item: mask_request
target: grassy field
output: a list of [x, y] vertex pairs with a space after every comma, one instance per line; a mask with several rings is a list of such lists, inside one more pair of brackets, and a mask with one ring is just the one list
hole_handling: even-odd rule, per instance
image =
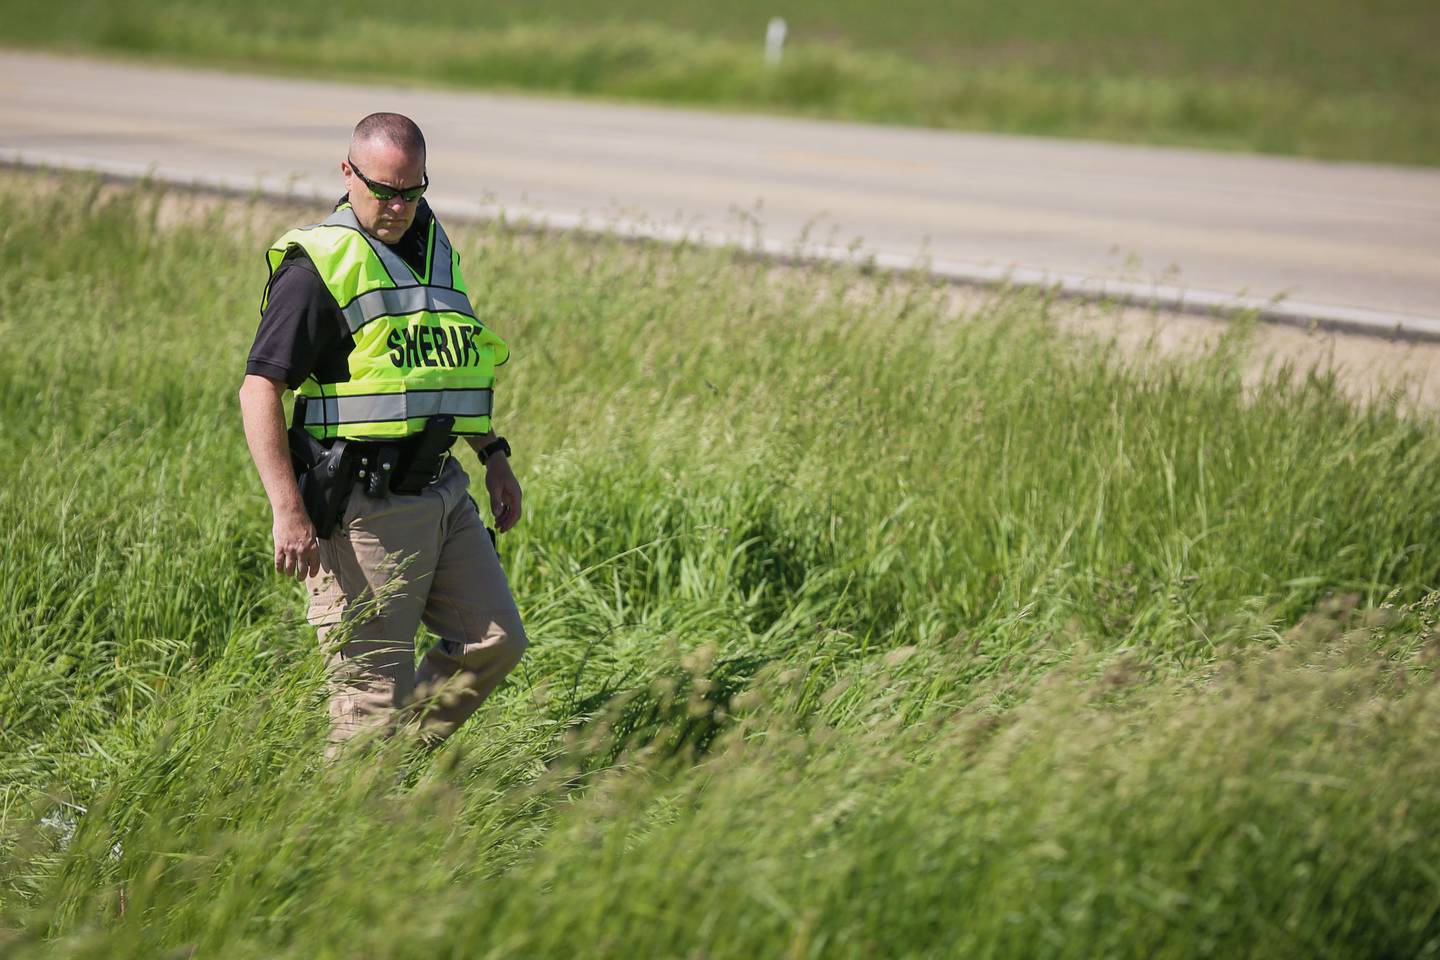
[[0, 511], [0, 950], [8, 957], [1036, 957], [1435, 956], [1440, 953], [1440, 687], [1436, 683], [1440, 432], [1431, 413], [1400, 414], [1398, 393], [1355, 404], [1323, 369], [1242, 377], [1246, 326], [1201, 355], [1168, 358], [1061, 333], [1043, 299], [1002, 294], [964, 319], [928, 284], [842, 271], [783, 271], [714, 251], [536, 237], [497, 227], [456, 229], [480, 310], [515, 346], [496, 405], [528, 494], [528, 518], [501, 546], [533, 643], [524, 663], [492, 703], [436, 756], [422, 763], [393, 750], [326, 767], [321, 656], [301, 616], [300, 588], [268, 570], [270, 516], [243, 442], [235, 396], [256, 318], [265, 242], [296, 214], [235, 204], [168, 219], [158, 193], [66, 180], [51, 194], [13, 173], [1, 181], [0, 298], [0, 444], [12, 464]]
[[[1440, 7], [1429, 0], [1386, 0], [1361, 6], [1340, 0], [1212, 3], [1032, 0], [1003, 6], [976, 0], [762, 4], [748, 0], [710, 7], [639, 0], [601, 5], [570, 0], [473, 4], [439, 0], [341, 10], [316, 0], [277, 5], [237, 5], [214, 0], [57, 1], [41, 5], [0, 0], [8, 45], [157, 57], [190, 63], [405, 83], [530, 90], [955, 128], [1083, 137], [1413, 164], [1440, 165], [1440, 60], [1433, 52], [1440, 31]], [[768, 70], [761, 55], [765, 25], [777, 13], [789, 19], [791, 40], [782, 66]]]

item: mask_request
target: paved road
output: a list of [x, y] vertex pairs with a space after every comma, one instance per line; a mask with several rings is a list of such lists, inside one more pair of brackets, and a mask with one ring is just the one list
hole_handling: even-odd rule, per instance
[[766, 248], [787, 252], [808, 235], [810, 253], [841, 255], [857, 240], [883, 264], [903, 265], [922, 255], [940, 272], [969, 279], [1003, 276], [1201, 305], [1232, 294], [1287, 298], [1276, 315], [1296, 320], [1312, 315], [1440, 334], [1440, 171], [1333, 163], [515, 97], [256, 77], [0, 52], [0, 159], [157, 174], [191, 183], [332, 197], [339, 194], [337, 165], [350, 126], [372, 109], [395, 109], [417, 118], [431, 142], [432, 203], [453, 214], [519, 213], [556, 225], [585, 223], [665, 236], [683, 232], [753, 239], [757, 219]]

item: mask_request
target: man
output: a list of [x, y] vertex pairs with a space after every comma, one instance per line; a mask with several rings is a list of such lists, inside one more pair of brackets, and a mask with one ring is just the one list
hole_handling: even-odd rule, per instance
[[[359, 121], [341, 167], [347, 194], [325, 222], [285, 233], [267, 252], [271, 273], [239, 397], [247, 441], [272, 509], [275, 569], [306, 581], [310, 621], [332, 653], [331, 756], [359, 733], [409, 727], [434, 746], [474, 712], [518, 662], [527, 642], [490, 536], [468, 491], [468, 476], [448, 451], [455, 435], [465, 437], [486, 467], [486, 487], [498, 532], [509, 531], [521, 517], [521, 490], [508, 462], [509, 445], [491, 431], [490, 414], [494, 367], [508, 359], [508, 347], [475, 316], [450, 240], [421, 197], [427, 185], [425, 139], [411, 119], [381, 112]], [[421, 620], [441, 639], [414, 668], [414, 635]], [[281, 401], [286, 388], [296, 390], [295, 420], [287, 436]]]

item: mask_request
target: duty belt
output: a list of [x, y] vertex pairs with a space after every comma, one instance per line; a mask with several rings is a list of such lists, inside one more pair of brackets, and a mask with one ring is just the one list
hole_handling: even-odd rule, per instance
[[325, 443], [311, 436], [303, 427], [304, 397], [297, 398], [293, 422], [287, 433], [289, 451], [301, 499], [318, 536], [326, 539], [333, 533], [355, 484], [360, 482], [370, 496], [381, 497], [394, 493], [415, 494], [437, 480], [449, 456], [454, 418], [449, 415], [430, 417], [421, 433], [396, 442], [335, 440]]
[[454, 438], [452, 431], [454, 417], [449, 415], [429, 417], [423, 432], [395, 443], [380, 441], [352, 441], [349, 445], [356, 467], [356, 479], [371, 497], [383, 497], [390, 493], [415, 494], [437, 481], [449, 457]]

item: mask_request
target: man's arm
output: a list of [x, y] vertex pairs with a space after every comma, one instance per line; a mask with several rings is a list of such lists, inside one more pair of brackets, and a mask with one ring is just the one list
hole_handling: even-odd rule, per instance
[[[497, 452], [489, 457], [486, 463], [486, 485], [497, 532], [503, 533], [514, 527], [521, 517], [522, 491], [504, 452]], [[482, 435], [465, 437], [477, 454], [488, 444], [497, 438], [492, 430]]]
[[247, 444], [270, 503], [273, 517], [274, 560], [276, 571], [301, 579], [319, 571], [319, 557], [315, 528], [307, 516], [291, 466], [282, 400], [287, 384], [260, 375], [248, 374], [238, 392]]

